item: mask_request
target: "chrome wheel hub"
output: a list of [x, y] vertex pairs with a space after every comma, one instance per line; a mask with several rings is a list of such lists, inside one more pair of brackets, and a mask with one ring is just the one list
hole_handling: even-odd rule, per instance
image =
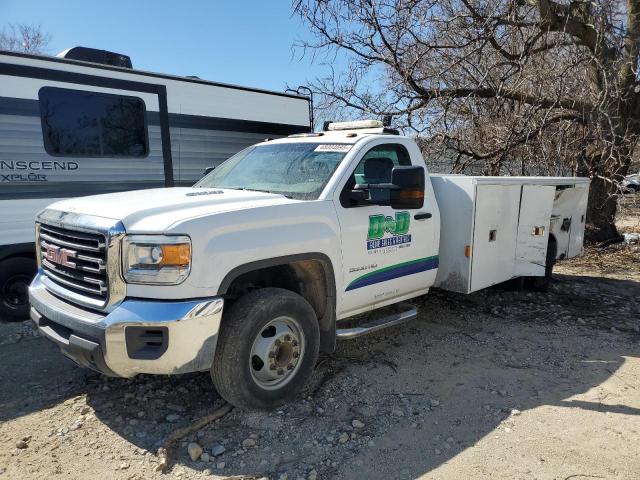
[[297, 321], [289, 317], [278, 317], [265, 325], [254, 340], [250, 354], [250, 368], [253, 379], [263, 388], [268, 389], [280, 388], [291, 380], [299, 367], [304, 351], [304, 339], [301, 328]]

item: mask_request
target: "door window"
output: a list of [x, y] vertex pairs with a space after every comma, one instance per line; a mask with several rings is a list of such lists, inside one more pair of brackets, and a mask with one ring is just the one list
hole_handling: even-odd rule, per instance
[[[350, 177], [341, 193], [340, 199], [343, 207], [350, 208], [363, 205], [350, 199], [349, 194], [356, 184], [371, 184], [390, 183], [392, 169], [396, 166], [410, 166], [411, 162], [410, 155], [404, 146], [399, 144], [382, 144], [374, 147], [365, 154]], [[371, 188], [369, 191], [370, 199], [375, 202], [376, 198], [382, 200], [385, 195], [388, 196], [388, 190]]]

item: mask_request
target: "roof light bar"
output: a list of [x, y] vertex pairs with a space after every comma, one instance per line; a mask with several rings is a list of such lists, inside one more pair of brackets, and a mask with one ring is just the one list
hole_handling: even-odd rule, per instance
[[358, 121], [334, 122], [328, 124], [328, 131], [349, 130], [358, 129], [381, 128], [384, 126], [382, 122], [378, 120], [362, 120]]

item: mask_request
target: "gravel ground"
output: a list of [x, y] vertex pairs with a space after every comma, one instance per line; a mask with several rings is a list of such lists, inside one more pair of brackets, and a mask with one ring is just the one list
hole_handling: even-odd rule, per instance
[[623, 196], [618, 201], [618, 207], [616, 219], [616, 226], [620, 232], [636, 232], [640, 233], [640, 192], [633, 194], [628, 194]]
[[187, 437], [172, 452], [166, 474], [158, 473], [156, 451], [170, 432], [191, 424], [223, 404], [206, 373], [171, 377], [141, 376], [131, 380], [105, 378], [70, 364], [46, 341], [33, 333], [29, 323], [0, 324], [0, 479], [98, 478], [127, 479], [193, 478], [350, 479], [354, 478], [427, 479], [639, 479], [640, 471], [640, 246], [613, 245], [604, 250], [590, 249], [585, 257], [559, 264], [555, 283], [549, 293], [517, 292], [498, 287], [466, 296], [437, 291], [417, 300], [421, 312], [418, 320], [371, 336], [340, 343], [335, 355], [321, 359], [308, 390], [293, 402], [274, 412], [234, 411]]

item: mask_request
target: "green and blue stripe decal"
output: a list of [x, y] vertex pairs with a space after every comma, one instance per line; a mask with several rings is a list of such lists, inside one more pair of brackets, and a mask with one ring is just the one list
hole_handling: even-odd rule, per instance
[[386, 267], [370, 272], [359, 277], [354, 280], [347, 286], [346, 291], [352, 290], [414, 274], [438, 268], [439, 262], [439, 256], [433, 256], [409, 261]]

